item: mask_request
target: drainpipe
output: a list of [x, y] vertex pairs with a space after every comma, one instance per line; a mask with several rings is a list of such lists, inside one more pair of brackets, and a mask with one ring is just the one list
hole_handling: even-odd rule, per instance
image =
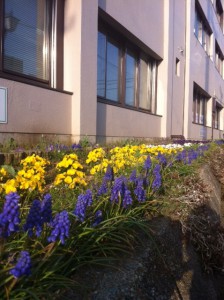
[[215, 115], [216, 100], [215, 96], [213, 96], [212, 99], [212, 131], [211, 138], [213, 142], [214, 136], [214, 129]]
[[184, 129], [185, 123], [184, 125], [185, 115], [185, 96], [186, 80], [186, 44], [187, 28], [187, 2], [189, 1], [185, 1], [185, 30], [184, 35], [185, 33], [184, 42], [184, 86], [183, 103], [183, 115], [182, 132], [182, 136], [186, 137], [184, 135]]

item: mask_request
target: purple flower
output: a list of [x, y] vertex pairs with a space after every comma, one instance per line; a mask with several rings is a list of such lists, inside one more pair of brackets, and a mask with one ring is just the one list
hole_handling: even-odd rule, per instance
[[100, 196], [107, 193], [108, 191], [107, 181], [105, 180], [104, 179], [100, 187], [97, 192], [97, 196]]
[[3, 212], [0, 215], [0, 237], [8, 237], [13, 232], [15, 232], [19, 230], [19, 225], [20, 221], [19, 214], [19, 202], [20, 196], [16, 193], [9, 193], [5, 198], [6, 200], [3, 208]]
[[136, 189], [135, 187], [134, 193], [136, 196], [138, 201], [140, 202], [144, 202], [146, 199], [146, 193], [144, 187], [144, 182], [143, 178], [139, 177], [138, 179], [137, 177], [136, 184]]
[[72, 147], [73, 151], [75, 149], [81, 149], [83, 147], [79, 144], [73, 144]]
[[28, 231], [28, 235], [31, 237], [33, 234], [33, 230], [36, 229], [36, 236], [39, 237], [42, 231], [42, 226], [41, 209], [41, 204], [40, 200], [34, 200], [30, 209], [29, 213], [27, 217], [26, 223], [24, 225], [24, 230], [27, 231]]
[[181, 152], [177, 154], [176, 159], [178, 161], [182, 161], [185, 165], [187, 161], [187, 151], [186, 150], [182, 150]]
[[111, 191], [111, 196], [110, 198], [111, 202], [115, 202], [118, 203], [119, 201], [120, 196], [122, 198], [124, 197], [125, 189], [126, 191], [125, 184], [126, 178], [123, 176], [116, 178], [114, 182], [114, 184]]
[[60, 240], [63, 245], [65, 242], [65, 238], [68, 238], [69, 236], [70, 222], [68, 212], [65, 210], [57, 214], [56, 215], [51, 224], [53, 228], [51, 234], [48, 238], [49, 243], [50, 242], [54, 242], [58, 239]]
[[147, 173], [148, 173], [150, 168], [151, 168], [152, 165], [150, 156], [149, 155], [145, 161], [144, 166], [144, 170], [145, 168]]
[[98, 210], [95, 214], [94, 218], [94, 222], [93, 222], [92, 226], [95, 227], [101, 223], [103, 219], [102, 211], [100, 210]]
[[188, 164], [191, 164], [193, 160], [196, 160], [197, 159], [199, 154], [197, 150], [196, 152], [194, 149], [190, 149], [192, 150], [189, 150], [188, 155]]
[[28, 251], [21, 251], [20, 255], [16, 264], [15, 267], [8, 272], [16, 278], [18, 278], [24, 275], [29, 275], [31, 272], [31, 259]]
[[166, 157], [162, 154], [159, 152], [157, 156], [158, 159], [161, 165], [166, 165], [167, 163]]
[[131, 194], [130, 190], [126, 189], [125, 190], [124, 196], [122, 204], [124, 208], [126, 208], [132, 204], [133, 200], [131, 196]]
[[152, 188], [154, 192], [155, 191], [159, 189], [161, 185], [161, 173], [160, 175], [161, 166], [158, 164], [157, 164], [154, 169], [153, 171], [154, 179], [152, 184]]
[[93, 200], [92, 199], [92, 194], [91, 190], [87, 190], [86, 193], [87, 194], [80, 194], [78, 197], [76, 205], [74, 212], [73, 212], [76, 217], [82, 222], [84, 221], [86, 213], [86, 210], [88, 206], [91, 206]]
[[52, 198], [50, 194], [49, 193], [45, 195], [41, 204], [41, 214], [42, 222], [45, 223], [43, 222], [50, 223], [52, 220]]
[[129, 178], [129, 181], [133, 183], [136, 183], [136, 178], [137, 180], [136, 174], [136, 170], [133, 170]]
[[112, 169], [110, 165], [108, 165], [106, 172], [104, 176], [104, 180], [109, 181], [113, 181], [114, 180], [114, 176], [113, 167]]

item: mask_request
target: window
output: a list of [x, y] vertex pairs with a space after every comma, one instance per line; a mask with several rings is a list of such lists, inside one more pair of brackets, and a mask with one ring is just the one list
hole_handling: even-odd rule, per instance
[[220, 127], [220, 113], [222, 109], [222, 107], [217, 103], [219, 102], [214, 101], [214, 127], [215, 129], [219, 129]]
[[[0, 30], [1, 34], [1, 47], [2, 49], [0, 59], [0, 76], [35, 84], [39, 84], [51, 87], [59, 88], [63, 88], [62, 77], [61, 70], [62, 72], [63, 38], [61, 29], [63, 26], [63, 1], [49, 0], [0, 0], [0, 12], [3, 19]], [[54, 57], [58, 57], [55, 62]]]
[[131, 43], [119, 34], [115, 33], [106, 26], [101, 25], [98, 34], [98, 44], [97, 93], [98, 99], [99, 99], [122, 106], [142, 110], [146, 110], [152, 113], [156, 113], [156, 87], [157, 65], [156, 60]]
[[198, 124], [205, 125], [206, 125], [206, 115], [207, 103], [208, 97], [203, 94], [200, 89], [195, 86], [194, 88], [193, 99], [193, 122]]
[[177, 75], [179, 78], [180, 74], [180, 61], [177, 57], [176, 59], [175, 70], [176, 77]]
[[220, 25], [222, 32], [223, 30], [223, 10], [222, 5], [220, 0], [216, 0], [216, 13], [218, 21]]
[[217, 42], [215, 42], [215, 64], [218, 71], [223, 78], [223, 60], [224, 58], [220, 48]]
[[211, 34], [212, 32], [206, 19], [198, 3], [196, 1], [195, 12], [195, 18], [194, 31], [195, 35], [200, 43], [203, 47], [205, 51], [206, 51], [209, 56], [210, 52], [210, 40]]

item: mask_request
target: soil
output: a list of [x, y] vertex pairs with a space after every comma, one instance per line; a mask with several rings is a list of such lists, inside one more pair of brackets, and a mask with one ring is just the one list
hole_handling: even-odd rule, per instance
[[210, 163], [201, 168], [197, 178], [190, 178], [185, 186], [185, 194], [178, 198], [170, 197], [168, 209], [163, 211], [161, 215], [149, 220], [151, 238], [140, 233], [142, 240], [141, 245], [136, 246], [132, 254], [128, 257], [121, 256], [115, 264], [111, 263], [108, 267], [86, 267], [74, 279], [86, 288], [78, 291], [67, 290], [60, 294], [58, 299], [81, 300], [85, 299], [94, 300], [143, 300], [147, 299], [164, 300], [175, 299], [192, 300], [224, 300], [224, 230], [222, 225], [223, 207], [222, 202], [223, 198], [224, 174], [222, 167], [224, 163], [224, 150], [220, 148], [214, 157], [209, 159]]

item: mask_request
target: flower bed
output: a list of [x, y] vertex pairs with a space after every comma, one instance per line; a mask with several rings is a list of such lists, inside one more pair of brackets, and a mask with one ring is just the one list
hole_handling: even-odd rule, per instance
[[60, 161], [50, 161], [48, 154], [45, 158], [35, 154], [22, 159], [18, 168], [6, 165], [1, 166], [0, 173], [0, 245], [1, 249], [0, 280], [0, 298], [27, 299], [33, 295], [40, 298], [56, 289], [61, 290], [64, 286], [75, 285], [71, 276], [85, 263], [101, 263], [121, 252], [128, 252], [132, 244], [136, 239], [136, 230], [146, 230], [147, 226], [146, 219], [158, 213], [162, 202], [159, 195], [164, 195], [171, 185], [175, 185], [176, 177], [172, 175], [186, 169], [191, 170], [193, 163], [198, 161], [210, 147], [210, 144], [203, 145], [199, 144], [175, 145], [129, 145], [109, 149], [97, 148], [90, 151], [85, 155], [80, 149], [64, 153]]

